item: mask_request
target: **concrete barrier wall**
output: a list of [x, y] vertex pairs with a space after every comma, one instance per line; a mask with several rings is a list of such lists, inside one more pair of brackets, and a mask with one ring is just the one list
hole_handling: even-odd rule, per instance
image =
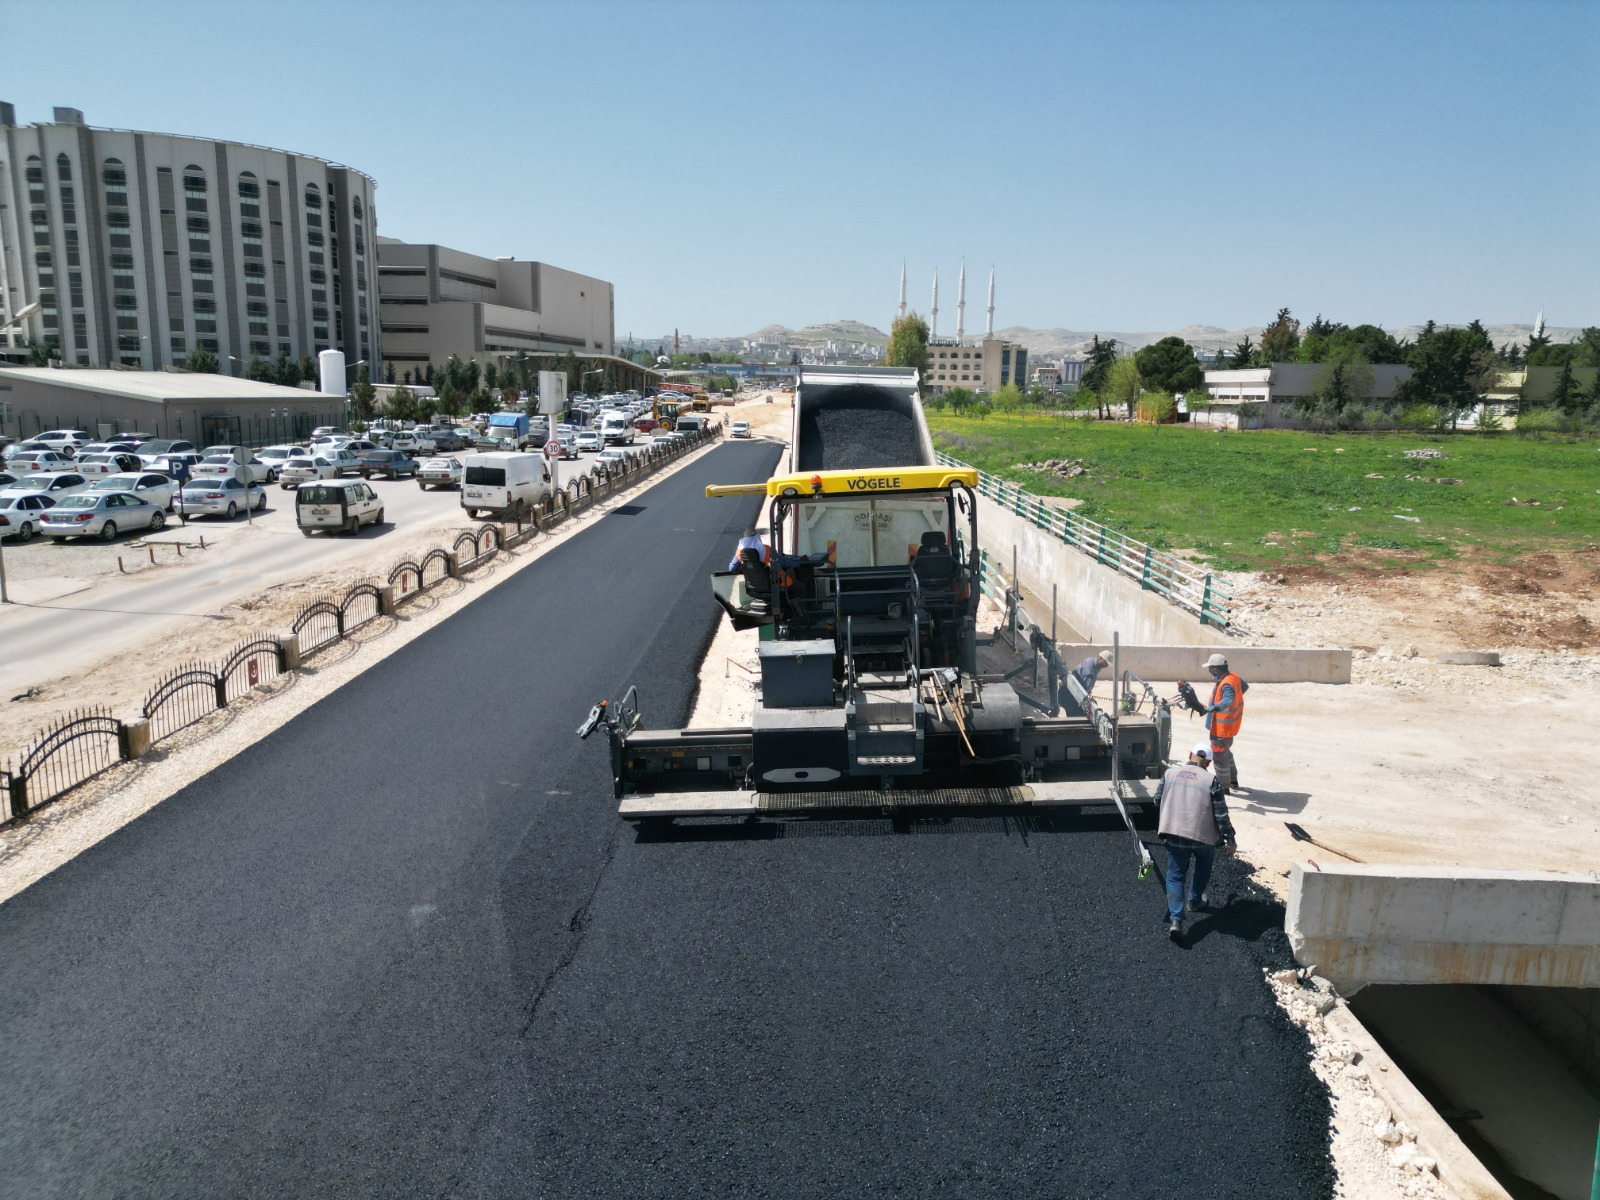
[[1600, 989], [1600, 875], [1442, 867], [1414, 867], [1327, 863], [1319, 869], [1298, 862], [1292, 866], [1286, 925], [1295, 956], [1348, 994], [1369, 983], [1503, 985]]
[[[1150, 683], [1183, 680], [1212, 686], [1204, 664], [1212, 653], [1222, 653], [1242, 679], [1251, 684], [1301, 682], [1344, 684], [1351, 682], [1352, 650], [1329, 648], [1253, 647], [1216, 643], [1187, 646], [1155, 645], [1131, 645], [1124, 642], [1119, 647], [1119, 668], [1132, 671]], [[1110, 643], [1059, 643], [1060, 655], [1072, 666], [1100, 650], [1110, 653]]]
[[1087, 638], [1109, 639], [1114, 631], [1126, 642], [1155, 645], [1195, 645], [1226, 636], [1220, 629], [1202, 624], [1199, 618], [1167, 602], [1162, 597], [1073, 548], [1067, 547], [1055, 536], [988, 499], [979, 496], [978, 528], [982, 546], [1009, 568], [1015, 546], [1017, 569], [1023, 588], [1048, 600], [1053, 584], [1059, 589], [1059, 603], [1070, 624]]

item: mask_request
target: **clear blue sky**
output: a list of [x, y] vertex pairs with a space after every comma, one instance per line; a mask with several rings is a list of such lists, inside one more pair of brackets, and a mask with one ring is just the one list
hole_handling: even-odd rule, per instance
[[83, 108], [89, 123], [252, 141], [343, 161], [377, 178], [380, 233], [478, 252], [540, 259], [614, 280], [618, 334], [742, 334], [774, 320], [791, 326], [848, 317], [888, 327], [904, 257], [913, 307], [926, 311], [933, 267], [941, 269], [941, 331], [954, 331], [956, 269], [968, 260], [968, 329], [981, 328], [988, 266], [998, 269], [997, 325], [1132, 331], [1264, 323], [1279, 306], [1350, 322], [1529, 322], [1542, 305], [1552, 325], [1600, 324], [1600, 3], [1570, 2], [936, 3], [881, 0], [799, 3], [197, 3], [174, 0], [36, 5], [0, 0], [0, 21], [12, 31], [36, 18], [51, 30], [28, 55], [8, 55], [0, 89], [23, 122], [49, 120], [52, 105]]

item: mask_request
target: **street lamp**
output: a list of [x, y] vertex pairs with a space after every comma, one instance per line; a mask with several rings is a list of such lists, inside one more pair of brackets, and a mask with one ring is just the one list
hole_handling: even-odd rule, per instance
[[364, 366], [370, 365], [367, 360], [359, 360], [355, 362], [346, 364], [345, 369], [347, 377], [345, 382], [344, 405], [345, 410], [344, 417], [344, 422], [347, 432], [349, 427], [351, 412], [350, 389], [348, 374], [351, 370]]

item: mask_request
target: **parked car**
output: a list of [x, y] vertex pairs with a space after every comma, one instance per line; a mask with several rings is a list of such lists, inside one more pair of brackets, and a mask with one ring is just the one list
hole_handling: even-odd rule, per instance
[[283, 444], [264, 448], [258, 452], [257, 457], [273, 469], [274, 475], [281, 469], [285, 461], [292, 457], [302, 457], [310, 453], [309, 446], [302, 444]]
[[0, 491], [15, 482], [18, 476], [8, 471], [0, 471]]
[[404, 452], [416, 455], [430, 455], [435, 451], [435, 445], [430, 435], [418, 430], [396, 432], [392, 440], [392, 449], [397, 452]]
[[6, 463], [8, 470], [18, 475], [47, 472], [75, 471], [76, 467], [74, 459], [59, 451], [48, 449], [36, 449], [12, 456]]
[[180, 485], [174, 480], [163, 474], [151, 471], [134, 471], [93, 480], [84, 494], [106, 494], [125, 491], [171, 512]]
[[430, 487], [445, 488], [460, 486], [463, 476], [463, 466], [460, 460], [454, 457], [432, 457], [420, 461], [416, 473], [416, 477], [419, 488], [426, 490]]
[[0, 491], [0, 538], [13, 537], [22, 542], [29, 541], [39, 529], [41, 516], [56, 503], [55, 497], [42, 493], [24, 494], [6, 494]]
[[76, 454], [78, 447], [89, 444], [94, 440], [87, 432], [75, 429], [57, 429], [43, 432], [35, 436], [33, 440], [72, 456]]
[[252, 484], [247, 487], [236, 479], [216, 479], [192, 480], [178, 492], [177, 506], [184, 519], [206, 515], [216, 515], [231, 520], [248, 505], [256, 511], [264, 510], [266, 503], [266, 492], [261, 486]]
[[355, 533], [365, 524], [380, 525], [385, 520], [382, 502], [368, 483], [357, 481], [332, 481], [312, 484], [299, 489], [296, 496], [296, 522], [304, 536], [310, 537], [318, 528], [330, 533], [335, 531]]
[[402, 477], [414, 477], [418, 472], [417, 461], [410, 456], [396, 450], [371, 449], [358, 455], [361, 477], [367, 479], [380, 475], [392, 480], [396, 480]]
[[730, 437], [735, 438], [748, 438], [752, 437], [750, 423], [743, 421], [736, 421], [731, 424], [730, 431]]
[[119, 475], [126, 470], [137, 470], [144, 465], [144, 459], [139, 458], [138, 454], [78, 454], [78, 459], [71, 467], [81, 475], [91, 478], [98, 478], [104, 475]]
[[46, 494], [58, 503], [62, 497], [87, 490], [88, 482], [85, 477], [75, 472], [51, 472], [25, 475], [6, 487], [0, 494]]
[[333, 435], [341, 435], [346, 432], [339, 427], [333, 426], [323, 426], [314, 428], [311, 433], [311, 441], [317, 441]]
[[347, 442], [343, 447], [360, 458], [365, 451], [387, 449], [367, 436]]
[[629, 451], [616, 447], [604, 449], [597, 457], [596, 462], [607, 466], [626, 465], [631, 456]]
[[63, 539], [73, 537], [98, 537], [108, 542], [114, 540], [120, 531], [135, 529], [161, 530], [166, 524], [166, 514], [160, 507], [125, 491], [99, 494], [89, 493], [67, 496], [44, 513], [39, 525], [40, 531], [52, 537]]
[[292, 490], [304, 483], [328, 479], [337, 478], [337, 472], [329, 461], [319, 453], [287, 459], [279, 471], [279, 486], [284, 490]]
[[466, 449], [470, 445], [469, 434], [464, 430], [451, 426], [433, 426], [429, 433], [435, 451], [457, 451]]
[[598, 430], [586, 430], [576, 433], [575, 438], [576, 447], [579, 451], [594, 452], [602, 451], [605, 447], [604, 438]]
[[192, 478], [235, 478], [240, 468], [244, 468], [251, 483], [275, 483], [278, 468], [262, 460], [253, 458], [242, 463], [231, 454], [212, 454], [204, 458], [191, 469]]
[[168, 455], [183, 454], [196, 454], [196, 449], [192, 443], [185, 440], [163, 439], [150, 439], [140, 444], [138, 451], [139, 455], [147, 464], [151, 464], [154, 459]]
[[137, 442], [118, 440], [87, 444], [77, 449], [76, 456], [80, 461], [87, 456], [93, 454], [124, 453], [137, 454]]

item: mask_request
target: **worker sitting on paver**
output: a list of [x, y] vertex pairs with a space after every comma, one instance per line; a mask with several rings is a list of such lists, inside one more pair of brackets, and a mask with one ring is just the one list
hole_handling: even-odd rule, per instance
[[1228, 791], [1240, 791], [1237, 765], [1231, 747], [1241, 727], [1245, 693], [1249, 687], [1229, 666], [1227, 659], [1221, 653], [1213, 653], [1205, 664], [1215, 683], [1211, 699], [1205, 710], [1210, 739], [1214, 773]]
[[[1096, 685], [1099, 672], [1110, 664], [1109, 656], [1103, 651], [1083, 660], [1071, 672], [1087, 693], [1092, 693]], [[1062, 704], [1067, 716], [1083, 717], [1087, 715], [1069, 691], [1062, 693]]]
[[745, 532], [736, 545], [729, 565], [727, 569], [733, 571], [739, 570], [741, 566], [741, 552], [747, 549], [755, 550], [764, 562], [770, 562], [770, 549], [758, 535], [754, 526], [747, 526]]
[[[1209, 743], [1202, 743], [1192, 748], [1186, 764], [1170, 767], [1156, 787], [1154, 798], [1159, 807], [1159, 834], [1166, 847], [1168, 860], [1165, 878], [1167, 901], [1165, 918], [1169, 937], [1176, 941], [1182, 937], [1184, 915], [1206, 905], [1206, 891], [1212, 871], [1216, 847], [1223, 844], [1230, 853], [1236, 849], [1235, 835], [1225, 802], [1222, 782], [1206, 770], [1211, 756]], [[1186, 890], [1185, 885], [1191, 859], [1195, 872]]]

